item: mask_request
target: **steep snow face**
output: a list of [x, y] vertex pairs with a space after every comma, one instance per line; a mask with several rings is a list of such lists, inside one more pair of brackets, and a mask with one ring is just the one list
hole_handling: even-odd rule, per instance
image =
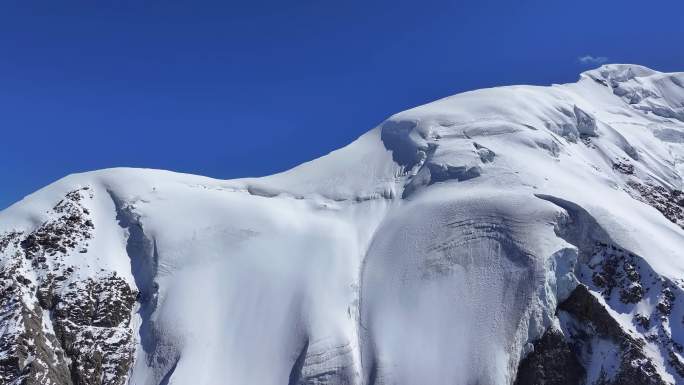
[[683, 376], [684, 220], [681, 166], [684, 155], [684, 74], [664, 74], [635, 65], [608, 65], [582, 74], [577, 83], [547, 87], [517, 86], [466, 92], [397, 114], [344, 148], [278, 175], [225, 181], [155, 170], [113, 169], [69, 176], [37, 192], [0, 213], [0, 246], [3, 293], [9, 314], [1, 319], [0, 376], [7, 383], [24, 383], [28, 378], [45, 383], [168, 384], [525, 384], [560, 376], [554, 357], [584, 370], [577, 378], [588, 383], [683, 383]]
[[472, 183], [456, 189], [437, 186], [388, 215], [384, 225], [378, 230], [366, 258], [361, 284], [361, 322], [366, 336], [365, 367], [375, 368], [374, 376], [379, 383], [435, 383], [446, 377], [459, 384], [483, 383], [508, 384], [519, 360], [523, 342], [528, 339], [528, 333], [550, 325], [553, 315], [549, 310], [555, 308], [556, 287], [551, 287], [549, 280], [555, 279], [555, 269], [548, 266], [557, 255], [563, 255], [564, 263], [575, 264], [576, 252], [554, 234], [553, 224], [558, 214], [557, 207], [542, 200], [531, 200], [527, 194], [484, 189]]

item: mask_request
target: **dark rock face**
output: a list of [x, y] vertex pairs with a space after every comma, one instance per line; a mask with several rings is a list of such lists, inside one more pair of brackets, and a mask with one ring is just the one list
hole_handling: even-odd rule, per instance
[[628, 185], [634, 192], [632, 196], [641, 201], [651, 206], [660, 211], [662, 215], [672, 222], [684, 228], [684, 193], [679, 190], [671, 190], [659, 185], [646, 184], [633, 181], [629, 181]]
[[59, 297], [53, 311], [53, 325], [56, 334], [67, 354], [72, 359], [71, 372], [75, 385], [85, 385], [104, 384], [121, 385], [125, 383], [125, 377], [134, 359], [134, 348], [133, 333], [128, 327], [135, 298], [135, 294], [124, 280], [113, 275], [100, 280], [88, 280], [69, 285], [67, 291]]
[[586, 371], [575, 354], [565, 340], [561, 332], [550, 328], [539, 340], [534, 343], [534, 351], [522, 360], [519, 367], [515, 385], [577, 385], [582, 384], [586, 376]]
[[618, 160], [613, 163], [613, 169], [623, 174], [631, 175], [634, 174], [634, 167], [629, 161], [625, 160]]
[[[517, 383], [565, 383], [560, 381], [569, 381], [569, 372], [565, 372], [566, 378], [556, 375], [557, 360], [562, 360], [568, 368], [574, 360], [568, 357], [569, 351], [582, 368], [601, 368], [599, 377], [587, 378], [585, 383], [602, 385], [633, 384], [667, 385], [647, 351], [657, 349], [667, 362], [661, 368], [673, 375], [677, 381], [684, 379], [684, 363], [680, 357], [683, 347], [675, 339], [677, 335], [670, 328], [679, 328], [672, 316], [677, 305], [677, 298], [682, 289], [674, 283], [658, 275], [638, 256], [613, 244], [597, 242], [578, 276], [585, 283], [578, 285], [568, 298], [557, 306], [562, 332], [547, 331], [541, 339], [535, 342], [535, 349], [521, 362]], [[631, 329], [619, 322], [611, 312], [612, 307], [622, 313], [633, 313]], [[635, 311], [640, 303], [651, 304], [652, 312], [642, 313]], [[630, 292], [633, 287], [639, 287], [639, 292]]]
[[82, 241], [91, 238], [91, 232], [94, 227], [93, 222], [87, 217], [88, 211], [80, 207], [79, 203], [83, 197], [82, 193], [87, 192], [90, 189], [76, 190], [69, 193], [53, 208], [53, 212], [61, 215], [54, 220], [46, 222], [19, 242], [26, 258], [33, 261], [33, 267], [46, 268], [47, 257], [54, 257], [59, 253], [64, 254], [73, 249]]
[[[591, 384], [612, 385], [667, 385], [658, 373], [654, 364], [644, 352], [646, 342], [626, 332], [599, 300], [585, 285], [580, 284], [565, 301], [559, 305], [561, 320], [567, 330], [561, 331], [550, 329], [534, 344], [534, 351], [521, 361], [515, 385], [536, 384], [584, 384], [586, 379], [586, 367], [593, 362], [616, 363], [615, 367], [602, 366], [600, 378], [592, 380]], [[599, 357], [600, 352], [595, 351], [596, 339], [610, 342], [613, 347], [609, 353], [615, 357]]]
[[648, 289], [645, 289], [642, 283], [641, 270], [638, 257], [634, 254], [627, 251], [615, 245], [611, 245], [601, 242], [597, 242], [593, 252], [593, 259], [598, 259], [597, 263], [590, 261], [588, 265], [592, 272], [592, 282], [600, 291], [606, 300], [610, 300], [614, 292], [618, 292], [620, 301], [625, 304], [633, 303], [637, 303], [641, 300]]
[[82, 201], [93, 197], [90, 189], [86, 187], [69, 193], [50, 212], [51, 218], [30, 233], [14, 232], [0, 235], [0, 253], [3, 263], [0, 267], [0, 301], [3, 311], [0, 315], [0, 328], [3, 332], [0, 343], [0, 383], [16, 385], [23, 384], [90, 385], [100, 384], [121, 385], [127, 383], [127, 374], [134, 360], [135, 340], [129, 325], [137, 293], [136, 289], [115, 273], [101, 271], [94, 277], [77, 277], [74, 268], [65, 263], [65, 256], [87, 253], [88, 240], [92, 237], [93, 223]]
[[585, 285], [580, 284], [571, 294], [570, 297], [559, 305], [559, 309], [565, 311], [584, 324], [591, 323], [596, 331], [597, 334], [603, 337], [608, 338], [616, 342], [622, 342], [623, 340], [637, 347], [643, 346], [643, 341], [637, 341], [623, 331], [619, 323], [612, 317], [608, 311], [590, 291]]
[[18, 271], [16, 262], [5, 266], [0, 272], [0, 305], [3, 310], [0, 320], [0, 327], [3, 331], [0, 341], [0, 352], [2, 356], [0, 360], [0, 384], [72, 384], [63, 349], [53, 334], [45, 333], [43, 329], [43, 312], [38, 304], [25, 302], [22, 295], [33, 289], [33, 283], [28, 279], [21, 276]]
[[679, 339], [680, 333], [676, 330], [681, 328], [680, 320], [673, 315], [677, 302], [678, 296], [682, 295], [682, 288], [675, 283], [658, 275], [642, 258], [617, 246], [597, 242], [592, 259], [595, 263], [589, 262], [587, 271], [591, 273], [591, 281], [585, 280], [588, 290], [596, 295], [600, 294], [606, 302], [604, 306], [612, 307], [622, 313], [633, 313], [632, 321], [633, 329], [638, 333], [631, 339], [637, 341], [642, 345], [646, 342], [659, 351], [666, 361], [665, 369], [676, 378], [683, 379], [684, 369], [680, 355], [684, 349]]
[[[554, 345], [548, 331], [535, 345], [535, 351], [523, 360], [519, 368], [518, 383], [549, 383], [549, 373], [556, 373], [556, 358], [566, 362], [574, 362], [562, 348], [565, 344], [587, 374], [587, 379], [580, 382], [595, 385], [642, 384], [668, 384], [660, 374], [663, 369], [678, 380], [682, 380], [679, 352], [683, 349], [670, 327], [680, 328], [672, 316], [677, 305], [677, 298], [682, 289], [674, 283], [660, 276], [639, 256], [611, 242], [601, 228], [584, 212], [576, 207], [565, 205], [571, 216], [567, 224], [559, 228], [559, 235], [579, 248], [581, 258], [575, 272], [580, 283], [566, 300], [560, 303], [557, 310], [561, 332], [554, 335], [556, 340]], [[632, 314], [632, 325], [623, 325], [612, 315], [616, 313]], [[666, 364], [655, 363], [647, 353], [655, 351], [667, 360]], [[550, 355], [545, 352], [554, 350], [548, 346], [555, 348], [558, 352]], [[552, 376], [553, 381], [561, 381], [561, 376]], [[563, 381], [571, 379], [566, 371]]]
[[[557, 234], [578, 248], [579, 262], [574, 271], [574, 275], [580, 283], [557, 308], [557, 316], [563, 336], [583, 367], [587, 369], [586, 383], [592, 385], [621, 384], [653, 384], [684, 383], [681, 334], [683, 321], [681, 308], [684, 291], [684, 281], [675, 282], [659, 274], [648, 264], [646, 259], [616, 244], [586, 210], [572, 203], [544, 195], [536, 195], [558, 205], [567, 211], [569, 218], [559, 223]], [[663, 204], [662, 208], [674, 203], [678, 193], [671, 192], [667, 201], [663, 196], [654, 202]], [[669, 190], [658, 188], [654, 191], [665, 192]], [[641, 195], [633, 196], [638, 199], [644, 199]]]

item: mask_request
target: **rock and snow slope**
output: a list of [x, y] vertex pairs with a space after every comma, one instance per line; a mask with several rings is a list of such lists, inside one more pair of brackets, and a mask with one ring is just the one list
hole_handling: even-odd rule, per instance
[[664, 74], [636, 65], [608, 65], [582, 74], [577, 83], [547, 87], [515, 86], [467, 92], [399, 113], [346, 147], [283, 173], [263, 178], [225, 181], [155, 170], [113, 169], [69, 176], [37, 192], [0, 213], [0, 382], [4, 384], [367, 384], [684, 384], [684, 195], [681, 191], [684, 154], [684, 73]]

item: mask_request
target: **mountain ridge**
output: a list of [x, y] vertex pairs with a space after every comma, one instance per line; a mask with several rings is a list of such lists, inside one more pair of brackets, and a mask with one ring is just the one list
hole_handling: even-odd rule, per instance
[[[0, 247], [3, 296], [7, 313], [0, 321], [5, 332], [0, 340], [0, 378], [12, 384], [180, 384], [193, 383], [388, 384], [449, 383], [532, 384], [667, 384], [684, 382], [683, 342], [684, 292], [682, 160], [684, 155], [684, 73], [660, 73], [637, 65], [607, 65], [581, 74], [578, 83], [549, 86], [506, 86], [462, 93], [396, 114], [346, 147], [282, 173], [266, 177], [222, 180], [158, 170], [118, 168], [68, 176], [0, 212]], [[582, 368], [580, 376], [568, 376], [565, 367]]]

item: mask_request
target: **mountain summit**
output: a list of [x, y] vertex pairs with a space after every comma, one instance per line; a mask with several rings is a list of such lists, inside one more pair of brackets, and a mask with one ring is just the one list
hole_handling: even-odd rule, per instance
[[684, 384], [684, 164], [684, 73], [662, 73], [640, 66], [619, 64], [584, 72], [577, 83], [549, 86], [511, 86], [461, 93], [394, 115], [350, 145], [288, 171], [268, 177], [224, 180], [146, 169], [110, 169], [68, 176], [38, 191], [0, 213], [0, 384], [96, 385], [247, 384], [263, 385], [576, 384]]

